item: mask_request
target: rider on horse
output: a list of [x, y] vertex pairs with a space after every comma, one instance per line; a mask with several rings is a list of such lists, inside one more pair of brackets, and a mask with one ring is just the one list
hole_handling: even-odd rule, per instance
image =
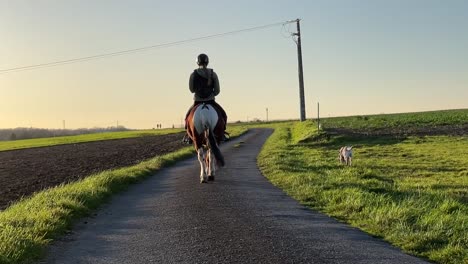
[[[194, 104], [190, 108], [187, 113], [185, 119], [185, 128], [187, 128], [187, 118], [192, 109], [197, 105], [201, 103], [206, 103], [212, 105], [217, 111], [224, 121], [224, 130], [225, 132], [227, 121], [227, 116], [224, 110], [220, 105], [215, 102], [215, 96], [219, 95], [220, 89], [219, 80], [217, 74], [212, 70], [214, 69], [207, 68], [209, 61], [209, 57], [205, 54], [200, 54], [197, 58], [197, 63], [199, 68], [195, 70], [190, 76], [189, 83], [189, 88], [192, 93], [194, 93]], [[187, 143], [191, 143], [191, 138], [187, 135], [185, 135], [183, 141]], [[227, 140], [224, 138], [220, 140]]]

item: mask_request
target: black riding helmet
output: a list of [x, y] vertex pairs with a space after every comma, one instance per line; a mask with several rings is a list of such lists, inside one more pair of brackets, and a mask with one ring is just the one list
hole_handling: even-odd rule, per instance
[[198, 54], [197, 60], [197, 64], [200, 66], [204, 65], [207, 66], [209, 62], [209, 59], [207, 55], [205, 54], [200, 54], [199, 56]]

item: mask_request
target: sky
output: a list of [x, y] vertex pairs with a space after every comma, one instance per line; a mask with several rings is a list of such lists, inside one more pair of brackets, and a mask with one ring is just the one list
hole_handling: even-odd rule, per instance
[[[331, 1], [296, 0], [292, 1], [262, 0], [174, 1], [44, 0], [0, 0], [0, 71], [12, 68], [90, 56], [179, 41], [301, 18], [302, 49], [305, 91], [306, 118], [316, 118], [318, 101], [321, 117], [408, 112], [468, 108], [468, 1], [395, 0]], [[0, 74], [0, 128], [28, 127], [55, 128], [75, 128], [107, 127], [119, 124], [128, 128], [143, 129], [154, 128], [158, 123], [165, 127], [180, 126], [187, 110], [194, 100], [188, 86], [189, 75], [197, 66], [195, 61], [198, 54], [205, 53], [211, 58], [209, 66], [219, 75], [221, 92], [215, 100], [226, 109], [229, 122], [266, 119], [267, 108], [269, 120], [296, 119], [300, 118], [297, 49], [290, 35], [297, 30], [294, 23], [214, 38], [123, 55], [51, 67]]]

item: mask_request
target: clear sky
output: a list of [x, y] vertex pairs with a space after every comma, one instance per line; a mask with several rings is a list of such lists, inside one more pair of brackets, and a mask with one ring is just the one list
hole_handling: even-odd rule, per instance
[[[320, 102], [322, 116], [354, 115], [468, 108], [468, 1], [392, 0], [344, 1], [321, 1], [299, 0], [294, 1], [258, 0], [179, 1], [39, 0], [0, 0], [0, 70], [11, 68], [76, 58], [166, 43], [301, 18], [306, 108], [307, 118], [316, 117], [316, 103]], [[210, 65], [219, 75], [222, 90], [217, 100], [226, 110], [231, 122], [239, 120], [265, 119], [267, 107], [270, 119], [298, 119], [300, 114], [296, 46], [286, 31], [295, 31], [294, 24], [281, 26], [142, 52], [41, 69], [0, 74], [0, 128], [31, 127], [62, 128], [62, 120], [66, 121], [66, 128], [105, 127], [118, 124], [131, 128], [151, 128], [160, 123], [165, 127], [180, 125], [187, 109], [192, 103], [192, 95], [188, 89], [188, 77], [196, 66], [195, 59], [199, 53], [207, 53], [210, 58]]]

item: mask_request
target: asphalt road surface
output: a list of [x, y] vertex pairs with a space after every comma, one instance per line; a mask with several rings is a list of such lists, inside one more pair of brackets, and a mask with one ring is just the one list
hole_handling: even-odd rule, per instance
[[133, 186], [126, 192], [117, 196], [94, 216], [79, 222], [71, 234], [53, 243], [43, 263], [270, 263], [427, 263], [417, 258], [407, 255], [383, 241], [375, 238], [317, 212], [307, 209], [268, 182], [256, 167], [256, 158], [264, 142], [273, 131], [265, 129], [256, 129], [237, 139], [221, 146], [227, 165], [217, 173], [215, 183], [199, 184], [199, 164], [194, 157], [172, 167], [164, 169], [142, 183]]

